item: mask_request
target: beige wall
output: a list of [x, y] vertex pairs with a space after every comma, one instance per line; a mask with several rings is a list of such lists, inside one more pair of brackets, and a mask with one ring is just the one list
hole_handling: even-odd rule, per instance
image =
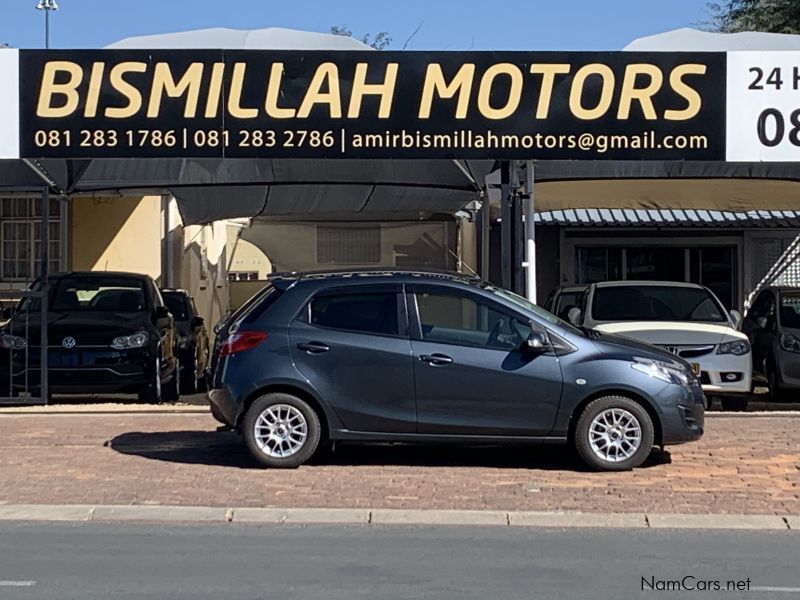
[[273, 268], [271, 262], [265, 253], [255, 245], [250, 242], [240, 238], [242, 227], [232, 226], [228, 226], [227, 231], [229, 261], [228, 262], [228, 272], [258, 272], [258, 280], [265, 280], [269, 274], [273, 272]]
[[[183, 226], [174, 200], [164, 203], [161, 196], [133, 197], [94, 197], [72, 198], [70, 211], [69, 270], [108, 270], [143, 273], [153, 277], [160, 286], [186, 289], [195, 299], [199, 312], [205, 319], [210, 333], [216, 322], [229, 310], [227, 268], [227, 234], [225, 221], [204, 226]], [[169, 233], [164, 240], [165, 222], [169, 222]]]
[[161, 275], [161, 196], [140, 197], [92, 197], [72, 198], [70, 205], [70, 241], [69, 262], [71, 270], [89, 270], [134, 272], [148, 274], [158, 281]]

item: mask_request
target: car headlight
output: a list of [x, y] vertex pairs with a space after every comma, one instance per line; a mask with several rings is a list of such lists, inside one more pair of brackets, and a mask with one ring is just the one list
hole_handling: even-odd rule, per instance
[[787, 333], [783, 333], [780, 337], [780, 346], [785, 350], [796, 353], [800, 353], [800, 340], [793, 335]]
[[0, 348], [11, 350], [22, 350], [27, 347], [27, 343], [26, 339], [21, 337], [8, 334], [2, 334], [0, 337]]
[[145, 346], [147, 344], [149, 336], [147, 332], [138, 332], [130, 335], [117, 337], [112, 341], [111, 346], [114, 349], [120, 350], [140, 348]]
[[737, 340], [720, 344], [717, 348], [716, 354], [730, 354], [740, 356], [749, 353], [751, 348], [749, 342], [745, 340]]
[[671, 384], [686, 385], [689, 383], [689, 374], [683, 368], [670, 364], [643, 358], [635, 358], [631, 363], [631, 367], [649, 376]]

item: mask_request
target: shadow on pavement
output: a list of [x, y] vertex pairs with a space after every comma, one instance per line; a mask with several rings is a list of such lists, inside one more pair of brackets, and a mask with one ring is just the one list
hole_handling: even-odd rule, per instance
[[[587, 471], [587, 469], [569, 447], [558, 445], [503, 447], [492, 446], [486, 447], [421, 446], [397, 444], [377, 445], [337, 445], [335, 451], [323, 446], [308, 463], [314, 466], [401, 466], [519, 468], [550, 470]], [[132, 432], [119, 435], [105, 444], [115, 451], [124, 454], [177, 463], [246, 468], [259, 468], [259, 464], [250, 456], [239, 436], [233, 432], [177, 431], [173, 432]], [[640, 469], [671, 463], [670, 452], [655, 449]]]

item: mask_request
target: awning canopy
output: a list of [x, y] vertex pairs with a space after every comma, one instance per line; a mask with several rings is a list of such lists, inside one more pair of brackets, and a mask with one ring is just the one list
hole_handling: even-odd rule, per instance
[[[225, 218], [262, 217], [302, 220], [417, 220], [440, 214], [452, 214], [476, 198], [494, 161], [351, 159], [323, 160], [284, 159], [169, 159], [48, 160], [32, 161], [51, 183], [51, 190], [58, 194], [83, 195], [94, 193], [172, 193], [176, 198], [185, 224], [205, 223]], [[247, 31], [216, 28], [170, 34], [127, 38], [108, 47], [114, 49], [179, 48], [345, 50], [370, 50], [369, 46], [349, 37], [276, 28]], [[0, 160], [0, 190], [31, 191], [41, 189], [44, 180], [26, 161]]]

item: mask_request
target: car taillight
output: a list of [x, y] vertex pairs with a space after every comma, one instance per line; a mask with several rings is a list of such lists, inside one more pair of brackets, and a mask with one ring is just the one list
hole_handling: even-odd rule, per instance
[[221, 346], [220, 353], [221, 357], [231, 355], [252, 349], [269, 337], [266, 332], [254, 331], [239, 331], [230, 335]]

